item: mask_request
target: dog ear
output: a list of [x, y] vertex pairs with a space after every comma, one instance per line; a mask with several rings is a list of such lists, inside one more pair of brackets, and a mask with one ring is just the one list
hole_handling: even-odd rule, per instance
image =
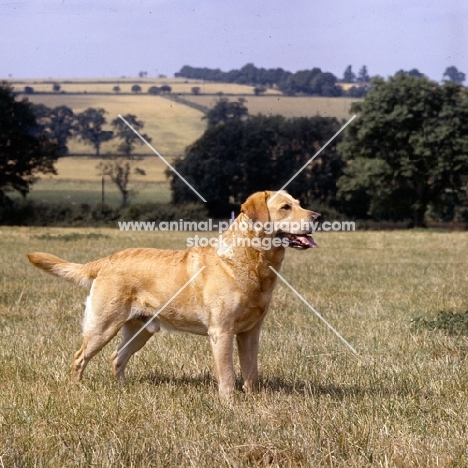
[[269, 213], [267, 205], [267, 200], [270, 194], [271, 193], [267, 191], [255, 193], [248, 198], [241, 206], [241, 212], [247, 215], [251, 220], [260, 222], [265, 223], [269, 221]]

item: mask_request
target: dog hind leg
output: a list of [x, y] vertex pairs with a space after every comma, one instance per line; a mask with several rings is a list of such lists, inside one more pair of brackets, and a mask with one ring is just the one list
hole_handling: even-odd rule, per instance
[[106, 344], [110, 342], [113, 338], [123, 326], [129, 313], [129, 306], [123, 303], [119, 304], [113, 301], [108, 302], [104, 297], [102, 300], [92, 298], [93, 292], [87, 300], [85, 314], [83, 322], [83, 340], [81, 348], [75, 353], [72, 368], [72, 378], [76, 381], [80, 381], [87, 365], [92, 358], [101, 351]]
[[122, 340], [116, 351], [111, 355], [110, 359], [114, 374], [117, 379], [125, 380], [125, 368], [131, 356], [142, 348], [155, 332], [159, 331], [159, 321], [153, 320], [148, 328], [141, 328], [145, 326], [145, 322], [141, 320], [135, 319], [126, 322], [122, 328]]

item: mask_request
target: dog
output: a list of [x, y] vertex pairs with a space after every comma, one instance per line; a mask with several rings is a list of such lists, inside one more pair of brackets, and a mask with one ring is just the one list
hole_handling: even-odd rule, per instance
[[50, 254], [37, 252], [28, 254], [29, 261], [35, 266], [53, 275], [90, 288], [83, 319], [83, 339], [81, 348], [75, 353], [72, 368], [72, 379], [80, 381], [87, 363], [122, 329], [122, 341], [110, 359], [115, 377], [124, 380], [126, 366], [131, 356], [142, 348], [152, 335], [162, 328], [209, 336], [220, 397], [228, 399], [234, 395], [235, 377], [233, 361], [233, 341], [236, 336], [244, 391], [251, 392], [258, 386], [258, 353], [261, 328], [268, 310], [277, 278], [276, 271], [280, 270], [287, 246], [302, 250], [317, 247], [311, 235], [314, 220], [321, 215], [301, 207], [299, 202], [286, 192], [263, 191], [252, 194], [241, 206], [240, 214], [227, 230], [220, 235], [218, 246], [193, 247], [183, 250], [165, 250], [149, 248], [130, 248], [86, 264], [71, 263]]

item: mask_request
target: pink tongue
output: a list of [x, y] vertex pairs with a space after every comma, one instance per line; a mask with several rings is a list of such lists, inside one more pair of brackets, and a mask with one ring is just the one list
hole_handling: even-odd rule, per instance
[[295, 236], [297, 237], [295, 238], [300, 240], [302, 244], [306, 245], [310, 248], [318, 247], [317, 246], [317, 245], [311, 236], [305, 235], [301, 236]]

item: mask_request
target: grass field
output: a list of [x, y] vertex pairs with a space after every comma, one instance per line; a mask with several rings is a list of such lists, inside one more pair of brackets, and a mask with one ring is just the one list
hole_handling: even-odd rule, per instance
[[76, 262], [88, 261], [122, 248], [136, 246], [184, 248], [186, 236], [181, 233], [126, 233], [111, 229], [38, 229], [0, 227], [0, 423], [0, 467], [40, 466], [159, 467], [331, 466], [336, 467], [465, 467], [468, 463], [466, 438], [468, 415], [468, 338], [431, 331], [413, 331], [409, 321], [418, 316], [432, 318], [445, 309], [457, 312], [468, 310], [467, 279], [468, 266], [467, 233], [400, 231], [391, 232], [317, 233], [318, 250], [302, 252], [289, 250], [281, 274], [360, 352], [357, 360], [285, 285], [279, 284], [263, 331], [260, 350], [261, 391], [248, 398], [239, 392], [232, 407], [219, 402], [207, 338], [165, 333], [152, 339], [129, 365], [129, 382], [124, 388], [113, 382], [107, 358], [117, 344], [113, 342], [90, 363], [82, 386], [69, 382], [70, 360], [80, 344], [80, 322], [87, 291], [46, 275], [27, 264], [26, 251], [48, 251]]
[[[152, 86], [160, 87], [164, 85], [170, 85], [172, 93], [180, 93], [185, 94], [192, 93], [192, 88], [196, 87], [200, 88], [200, 93], [213, 95], [221, 93], [230, 95], [231, 94], [254, 95], [254, 87], [232, 83], [219, 83], [176, 78], [141, 79], [141, 78], [127, 78], [123, 79], [85, 79], [55, 80], [12, 80], [10, 82], [16, 91], [23, 91], [25, 86], [29, 86], [33, 87], [35, 92], [52, 92], [54, 83], [60, 84], [60, 92], [69, 93], [110, 93], [115, 94], [113, 88], [117, 85], [120, 89], [120, 93], [132, 93], [131, 87], [135, 85], [140, 85], [143, 94], [148, 92], [148, 89]], [[281, 94], [278, 90], [272, 89], [268, 89], [265, 94], [272, 95], [277, 95]]]
[[[187, 146], [192, 143], [202, 135], [206, 127], [206, 122], [202, 120], [203, 113], [185, 105], [173, 102], [160, 96], [138, 95], [126, 95], [122, 96], [106, 95], [62, 95], [32, 95], [27, 97], [31, 102], [44, 104], [50, 107], [65, 105], [69, 106], [76, 114], [90, 107], [99, 108], [104, 108], [108, 113], [106, 117], [109, 123], [108, 129], [110, 129], [110, 122], [118, 117], [118, 115], [133, 114], [145, 123], [143, 133], [147, 134], [152, 140], [151, 145], [165, 157], [171, 157], [182, 154]], [[95, 154], [94, 148], [74, 138], [69, 141], [69, 154]], [[101, 146], [101, 154], [115, 153], [119, 144], [117, 140], [113, 140]], [[150, 148], [143, 144], [135, 150], [136, 153], [153, 154]]]
[[[84, 94], [66, 94], [29, 95], [28, 99], [34, 103], [41, 103], [51, 107], [67, 104], [76, 114], [90, 107], [103, 108], [108, 112], [107, 117], [109, 123], [120, 114], [134, 114], [145, 123], [144, 131], [152, 140], [152, 146], [171, 162], [178, 156], [183, 155], [185, 148], [197, 140], [206, 129], [206, 122], [202, 119], [203, 113], [187, 105], [160, 96], [140, 95]], [[167, 80], [149, 80], [139, 82], [154, 85], [169, 82], [176, 93], [188, 93], [194, 85], [199, 85], [203, 93], [213, 93], [216, 85], [225, 94], [233, 93], [230, 99], [245, 98], [250, 115], [261, 113], [268, 115], [277, 114], [292, 117], [320, 115], [348, 119], [350, 105], [355, 100], [348, 98], [291, 97], [272, 94], [255, 97], [248, 86], [197, 82], [173, 79]], [[34, 185], [28, 197], [33, 200], [53, 202], [97, 203], [101, 201], [101, 180], [96, 169], [97, 159], [73, 157], [61, 158], [57, 164], [58, 176], [45, 176]], [[132, 177], [132, 188], [137, 192], [132, 202], [153, 202], [164, 203], [170, 201], [169, 184], [164, 174], [166, 167], [145, 144], [136, 148], [135, 153], [145, 155], [145, 160], [138, 164], [148, 173], [145, 177]], [[104, 92], [118, 82], [97, 80], [66, 80], [59, 83], [66, 92], [84, 92], [93, 93]], [[215, 105], [218, 98], [212, 94], [196, 96], [183, 94], [183, 100], [209, 108]], [[95, 149], [74, 138], [69, 141], [69, 154], [93, 156]], [[113, 205], [120, 204], [120, 194], [109, 181], [106, 186], [106, 202]], [[15, 83], [16, 88], [20, 89], [27, 84], [44, 91], [51, 82], [29, 80]], [[101, 145], [101, 155], [116, 154], [118, 142], [112, 141]], [[123, 93], [136, 80], [118, 80]]]
[[[177, 156], [183, 155], [185, 148], [196, 140], [203, 134], [207, 124], [202, 119], [203, 113], [185, 105], [177, 103], [159, 96], [139, 95], [74, 95], [59, 94], [55, 95], [33, 95], [27, 97], [31, 102], [46, 104], [49, 108], [67, 104], [76, 114], [90, 107], [103, 108], [108, 112], [107, 119], [109, 123], [119, 115], [134, 114], [146, 124], [142, 132], [150, 136], [152, 146], [170, 162]], [[95, 153], [94, 148], [74, 138], [69, 140], [69, 154], [89, 155], [90, 157], [71, 157], [61, 158], [56, 165], [58, 176], [45, 176], [32, 187], [28, 199], [53, 202], [67, 201], [78, 203], [99, 203], [101, 199], [101, 179], [96, 168], [100, 160], [92, 157]], [[169, 183], [164, 173], [167, 166], [143, 143], [135, 148], [135, 153], [145, 155], [143, 161], [138, 162], [138, 166], [146, 170], [146, 176], [131, 176], [131, 188], [137, 192], [132, 202], [149, 202], [165, 203], [170, 201]], [[106, 185], [106, 202], [112, 205], [118, 205], [121, 201], [118, 191], [109, 180]], [[117, 154], [118, 141], [114, 140], [101, 146], [101, 155]]]
[[[291, 97], [279, 95], [277, 96], [238, 96], [247, 99], [245, 105], [249, 110], [249, 114], [255, 115], [260, 113], [266, 115], [282, 115], [287, 118], [298, 117], [311, 117], [318, 115], [325, 117], [335, 117], [340, 120], [350, 118], [350, 107], [352, 102], [358, 101], [358, 99], [341, 97], [337, 98], [302, 96]], [[202, 95], [198, 96], [184, 96], [184, 99], [190, 102], [210, 108], [216, 104], [218, 98], [211, 96]]]
[[[38, 201], [42, 201], [50, 203], [67, 202], [95, 204], [101, 202], [102, 196], [102, 184], [100, 172], [96, 167], [101, 160], [94, 157], [65, 157], [59, 159], [56, 165], [58, 174], [53, 176], [41, 176], [43, 178], [34, 184], [28, 198]], [[158, 156], [154, 155], [145, 157], [134, 165], [145, 170], [146, 176], [132, 174], [129, 186], [135, 193], [130, 200], [135, 203], [143, 203], [147, 202], [160, 203], [168, 203], [171, 198], [169, 182], [165, 175], [166, 166]], [[121, 196], [116, 186], [106, 177], [105, 188], [105, 200], [107, 204], [118, 206], [121, 202]], [[168, 161], [172, 163], [174, 158], [169, 156]]]

